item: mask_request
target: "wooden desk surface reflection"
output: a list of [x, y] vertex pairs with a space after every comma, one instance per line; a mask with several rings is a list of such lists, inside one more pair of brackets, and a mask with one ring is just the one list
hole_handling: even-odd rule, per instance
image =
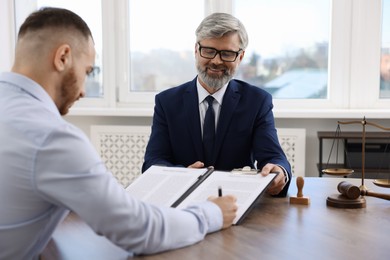
[[[326, 199], [328, 195], [337, 194], [337, 184], [344, 179], [359, 186], [360, 179], [322, 178], [315, 178], [309, 177], [305, 179], [304, 195], [310, 197], [310, 205], [290, 205], [288, 198], [272, 198], [264, 195], [241, 225], [208, 235], [204, 240], [197, 244], [184, 248], [154, 255], [133, 257], [136, 259], [283, 259], [389, 259], [390, 252], [388, 248], [390, 236], [390, 201], [366, 196], [367, 208], [357, 209], [339, 209], [326, 206]], [[106, 238], [95, 235], [91, 229], [76, 216], [71, 214], [55, 233], [52, 240], [47, 247], [42, 255], [42, 259], [127, 259], [127, 253], [110, 243]], [[390, 193], [390, 189], [382, 188], [373, 185], [371, 180], [365, 180], [366, 187], [376, 192]], [[291, 185], [289, 195], [296, 196], [297, 190], [294, 179]]]

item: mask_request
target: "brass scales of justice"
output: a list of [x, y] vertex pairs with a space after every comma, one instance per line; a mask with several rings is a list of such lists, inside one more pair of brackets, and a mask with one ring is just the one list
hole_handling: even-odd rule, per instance
[[[327, 198], [327, 205], [330, 206], [340, 208], [362, 208], [366, 206], [366, 201], [364, 196], [371, 196], [388, 200], [390, 200], [390, 194], [376, 193], [368, 190], [364, 183], [365, 179], [365, 155], [366, 133], [366, 124], [386, 131], [390, 131], [390, 129], [374, 123], [366, 121], [365, 117], [360, 121], [339, 121], [330, 153], [327, 165], [329, 164], [330, 156], [332, 152], [335, 139], [341, 134], [340, 124], [358, 124], [362, 125], [362, 151], [361, 183], [360, 187], [355, 186], [345, 181], [340, 182], [337, 188], [340, 193], [332, 195]], [[346, 177], [354, 172], [354, 169], [342, 168], [326, 168], [321, 171], [325, 174], [337, 176], [342, 176]], [[390, 188], [390, 179], [377, 179], [372, 182], [380, 187]], [[338, 143], [337, 148], [336, 161], [338, 158]], [[346, 148], [344, 147], [345, 152], [346, 154]]]

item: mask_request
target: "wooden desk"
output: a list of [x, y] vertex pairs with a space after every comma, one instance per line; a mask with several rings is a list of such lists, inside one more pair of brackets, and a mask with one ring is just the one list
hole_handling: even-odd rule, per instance
[[[289, 198], [272, 198], [267, 196], [263, 197], [241, 225], [206, 236], [205, 240], [195, 245], [184, 248], [155, 255], [135, 257], [135, 259], [195, 259], [309, 259], [389, 259], [388, 243], [390, 235], [390, 201], [380, 199], [372, 197], [366, 197], [367, 204], [366, 208], [358, 209], [343, 209], [327, 207], [325, 202], [328, 195], [337, 194], [337, 184], [344, 178], [329, 178], [309, 177], [305, 179], [304, 196], [310, 197], [310, 205], [289, 205]], [[107, 239], [97, 236], [76, 215], [70, 215], [55, 233], [53, 239], [43, 253], [43, 259], [126, 259], [126, 253], [110, 243]], [[373, 185], [371, 180], [365, 180], [366, 187], [376, 192], [390, 193], [390, 189], [382, 188]], [[294, 178], [291, 185], [289, 194], [295, 196], [297, 191]], [[360, 179], [346, 179], [350, 182], [359, 185]]]

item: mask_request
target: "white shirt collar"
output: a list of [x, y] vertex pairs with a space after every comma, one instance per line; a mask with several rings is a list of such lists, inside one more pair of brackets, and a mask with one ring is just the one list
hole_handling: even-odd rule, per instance
[[[202, 86], [199, 81], [199, 79], [197, 76], [197, 86], [198, 98], [199, 104], [203, 102], [206, 97], [210, 95], [210, 93], [202, 87]], [[218, 103], [219, 105], [223, 105], [222, 104], [223, 97], [226, 91], [226, 90], [229, 83], [228, 81], [223, 87], [213, 94], [212, 95]]]
[[56, 114], [60, 116], [59, 111], [54, 102], [54, 101], [44, 89], [41, 85], [29, 78], [21, 74], [12, 72], [2, 72], [0, 75], [0, 80], [13, 85], [19, 88], [28, 93], [35, 98], [41, 101], [44, 105], [46, 107], [51, 111]]

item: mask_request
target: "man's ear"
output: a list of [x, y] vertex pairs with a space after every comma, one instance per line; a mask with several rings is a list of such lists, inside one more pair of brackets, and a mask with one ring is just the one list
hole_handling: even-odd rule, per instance
[[239, 54], [239, 57], [240, 63], [244, 57], [245, 53], [245, 50], [244, 50]]
[[54, 66], [57, 71], [64, 71], [67, 67], [71, 66], [72, 61], [71, 48], [68, 44], [61, 44], [56, 50], [54, 54]]

